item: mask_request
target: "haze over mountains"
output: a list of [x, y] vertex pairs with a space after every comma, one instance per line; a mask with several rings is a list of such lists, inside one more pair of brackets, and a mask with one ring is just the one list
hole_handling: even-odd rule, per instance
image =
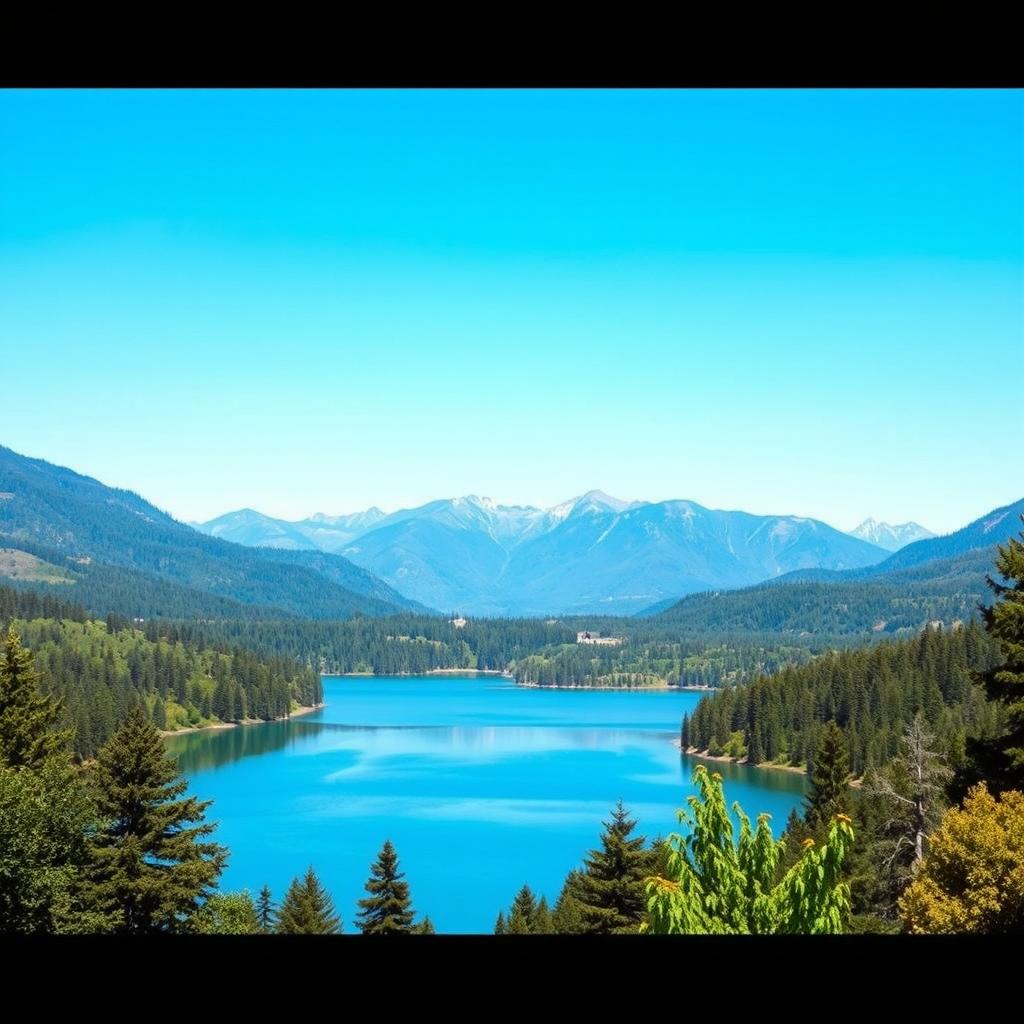
[[710, 510], [692, 501], [626, 502], [596, 490], [552, 507], [506, 506], [475, 496], [441, 500], [386, 515], [376, 508], [355, 515], [332, 517], [320, 515], [291, 524], [245, 509], [196, 526], [203, 532], [239, 543], [295, 550], [336, 552], [378, 576], [400, 592], [428, 606], [480, 615], [532, 615], [558, 613], [633, 614], [658, 602], [709, 589], [743, 587], [802, 568], [848, 569], [871, 565], [885, 559], [887, 550], [810, 518], [794, 516], [759, 516], [739, 511]]

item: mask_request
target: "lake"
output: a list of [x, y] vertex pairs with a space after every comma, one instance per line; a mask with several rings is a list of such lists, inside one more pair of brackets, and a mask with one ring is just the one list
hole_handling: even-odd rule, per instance
[[[214, 801], [207, 818], [220, 824], [214, 837], [232, 850], [220, 887], [226, 892], [247, 888], [254, 896], [266, 882], [279, 903], [291, 879], [312, 864], [333, 897], [347, 932], [356, 932], [354, 917], [370, 865], [386, 837], [394, 842], [418, 915], [429, 914], [439, 932], [491, 932], [499, 910], [506, 910], [524, 881], [553, 905], [566, 875], [598, 841], [603, 820], [621, 797], [649, 839], [678, 829], [675, 811], [693, 791], [690, 780], [696, 762], [672, 746], [683, 716], [703, 695], [693, 692], [524, 689], [505, 677], [432, 675], [420, 677], [324, 677], [326, 708], [288, 721], [180, 735], [167, 740], [196, 796]], [[803, 775], [717, 763], [725, 779], [727, 800], [738, 800], [751, 817], [768, 810], [777, 835], [806, 788]]]

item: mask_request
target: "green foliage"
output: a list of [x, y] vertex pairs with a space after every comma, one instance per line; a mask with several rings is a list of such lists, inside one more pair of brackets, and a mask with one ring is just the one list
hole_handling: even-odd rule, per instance
[[277, 934], [340, 934], [343, 929], [342, 921], [335, 911], [333, 901], [316, 876], [311, 865], [303, 878], [296, 877], [292, 882], [278, 913]]
[[191, 919], [191, 930], [200, 934], [244, 935], [262, 933], [256, 905], [247, 891], [238, 893], [215, 894], [208, 899]]
[[581, 899], [581, 871], [574, 869], [567, 877], [555, 905], [552, 917], [553, 931], [557, 934], [583, 934], [587, 929]]
[[412, 931], [413, 934], [428, 935], [432, 935], [436, 934], [434, 926], [429, 916], [424, 916], [421, 922], [413, 926]]
[[226, 849], [206, 839], [216, 826], [202, 821], [210, 803], [184, 796], [188, 781], [179, 776], [176, 762], [166, 755], [159, 734], [137, 705], [129, 713], [124, 723], [98, 753], [91, 779], [102, 825], [90, 843], [90, 862], [85, 875], [87, 904], [97, 913], [105, 916], [114, 932], [141, 933], [184, 930], [204, 899], [208, 899], [227, 858]]
[[646, 900], [644, 882], [654, 869], [651, 851], [645, 848], [645, 837], [631, 835], [636, 825], [636, 820], [631, 818], [620, 800], [608, 821], [604, 822], [600, 849], [592, 850], [584, 860], [584, 869], [577, 878], [576, 894], [585, 932], [604, 934], [637, 932], [646, 916]]
[[546, 898], [542, 895], [537, 905], [531, 924], [531, 934], [554, 934], [554, 928], [553, 915]]
[[996, 568], [1004, 583], [989, 575], [987, 583], [997, 598], [993, 604], [982, 611], [986, 631], [999, 648], [1002, 656], [999, 662], [982, 667], [974, 677], [990, 698], [1005, 709], [1005, 725], [998, 735], [973, 737], [967, 743], [968, 765], [962, 769], [953, 787], [954, 795], [960, 798], [971, 785], [984, 781], [992, 792], [998, 793], [1011, 789], [1024, 791], [1024, 531], [1018, 538], [1010, 537], [1006, 546], [997, 547]]
[[893, 930], [898, 924], [898, 901], [922, 861], [928, 838], [938, 824], [947, 806], [943, 791], [952, 773], [941, 755], [932, 749], [934, 737], [927, 731], [919, 714], [905, 732], [902, 752], [882, 769], [866, 774], [856, 805], [858, 833], [850, 861], [852, 907], [856, 917], [865, 922], [877, 922], [885, 929]]
[[804, 821], [814, 833], [824, 829], [837, 814], [848, 814], [850, 801], [849, 792], [850, 773], [845, 738], [834, 721], [830, 721], [822, 733], [814, 757], [810, 778], [810, 787], [805, 799]]
[[257, 918], [260, 932], [264, 934], [271, 934], [276, 930], [277, 913], [269, 886], [264, 885], [260, 891], [256, 905]]
[[751, 763], [784, 759], [793, 765], [813, 763], [814, 753], [830, 720], [836, 722], [845, 735], [851, 770], [858, 777], [871, 768], [880, 768], [899, 753], [902, 734], [919, 711], [953, 765], [962, 759], [966, 735], [996, 735], [1001, 729], [1002, 711], [972, 683], [972, 671], [986, 671], [1001, 660], [999, 649], [979, 625], [973, 624], [952, 630], [926, 629], [912, 639], [886, 642], [858, 650], [832, 652], [803, 665], [784, 668], [775, 675], [725, 689], [705, 697], [685, 722], [689, 744], [701, 751], [716, 743], [723, 749], [736, 730], [741, 730]]
[[[74, 727], [73, 751], [81, 758], [92, 757], [127, 715], [129, 708], [141, 704], [158, 729], [172, 729], [220, 720], [233, 722], [245, 717], [268, 721], [289, 715], [293, 700], [306, 706], [322, 702], [322, 683], [317, 672], [291, 659], [271, 654], [260, 657], [239, 648], [209, 647], [201, 641], [163, 638], [148, 623], [143, 631], [115, 615], [105, 622], [69, 619], [16, 620], [16, 626], [26, 646], [32, 649], [39, 683], [19, 683], [19, 706], [8, 717], [22, 732], [36, 728], [24, 701], [31, 698], [38, 706], [61, 707], [59, 723]], [[212, 697], [219, 686], [228, 694], [228, 702], [214, 710]], [[3, 681], [0, 677], [0, 743], [5, 730]], [[48, 745], [59, 745], [61, 735], [57, 732]]]
[[880, 636], [895, 637], [915, 633], [929, 622], [967, 622], [976, 615], [976, 607], [983, 594], [987, 551], [974, 550], [948, 555], [935, 562], [897, 569], [869, 579], [872, 569], [860, 570], [861, 579], [850, 579], [848, 574], [825, 581], [791, 579], [784, 582], [774, 580], [746, 588], [689, 595], [653, 620], [674, 629], [679, 636], [757, 633], [773, 636], [775, 644], [785, 637], [805, 639], [808, 635], [870, 639]]
[[530, 934], [533, 930], [533, 926], [537, 911], [537, 904], [534, 894], [528, 885], [524, 884], [515, 897], [508, 918], [506, 933], [511, 935]]
[[358, 900], [357, 926], [363, 934], [408, 934], [414, 931], [414, 913], [411, 903], [408, 884], [398, 866], [397, 854], [390, 840], [385, 840], [376, 860], [371, 866], [371, 876], [365, 884], [369, 897]]
[[0, 767], [0, 933], [39, 933], [92, 931], [104, 923], [80, 905], [77, 881], [87, 862], [86, 835], [95, 826], [95, 808], [70, 765], [53, 756], [36, 769]]
[[832, 934], [841, 932], [849, 907], [849, 889], [841, 879], [842, 863], [854, 836], [848, 818], [841, 815], [832, 823], [826, 843], [816, 848], [811, 840], [802, 858], [774, 885], [774, 879], [783, 844], [773, 839], [767, 813], [759, 816], [755, 831], [737, 803], [732, 807], [740, 821], [740, 835], [736, 842], [720, 774], [709, 774], [702, 764], [693, 776], [700, 795], [688, 798], [692, 815], [679, 811], [680, 822], [693, 826], [687, 839], [675, 833], [667, 841], [664, 875], [655, 875], [647, 880], [649, 923], [644, 930], [665, 934]]
[[23, 647], [18, 633], [12, 623], [6, 634], [0, 666], [0, 765], [36, 769], [49, 759], [62, 753], [70, 741], [70, 731], [55, 728], [63, 716], [62, 701], [40, 691], [40, 677], [34, 667], [31, 653]]

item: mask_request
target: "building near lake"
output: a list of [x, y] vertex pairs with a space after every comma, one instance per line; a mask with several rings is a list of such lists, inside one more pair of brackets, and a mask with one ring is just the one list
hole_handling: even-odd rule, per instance
[[602, 637], [599, 631], [578, 631], [576, 643], [581, 644], [589, 644], [613, 646], [621, 645], [623, 641], [620, 637]]

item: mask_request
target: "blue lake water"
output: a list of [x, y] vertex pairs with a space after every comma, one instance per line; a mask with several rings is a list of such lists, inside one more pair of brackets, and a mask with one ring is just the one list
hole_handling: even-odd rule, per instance
[[[694, 762], [673, 747], [683, 713], [693, 708], [702, 695], [683, 691], [546, 690], [522, 688], [502, 676], [473, 676], [325, 677], [325, 709], [289, 721], [170, 737], [168, 743], [197, 796], [214, 801], [207, 818], [219, 822], [216, 838], [232, 851], [220, 888], [256, 892], [266, 882], [279, 901], [291, 879], [312, 864], [334, 898], [347, 932], [355, 931], [354, 917], [370, 865], [386, 837], [395, 844], [418, 914], [429, 914], [439, 932], [488, 932], [524, 882], [554, 904], [565, 876], [598, 841], [602, 821], [621, 797], [649, 839], [678, 829], [675, 811], [690, 793]], [[769, 811], [777, 834], [803, 794], [806, 780], [800, 775], [721, 764], [728, 801], [738, 800], [749, 815]]]

